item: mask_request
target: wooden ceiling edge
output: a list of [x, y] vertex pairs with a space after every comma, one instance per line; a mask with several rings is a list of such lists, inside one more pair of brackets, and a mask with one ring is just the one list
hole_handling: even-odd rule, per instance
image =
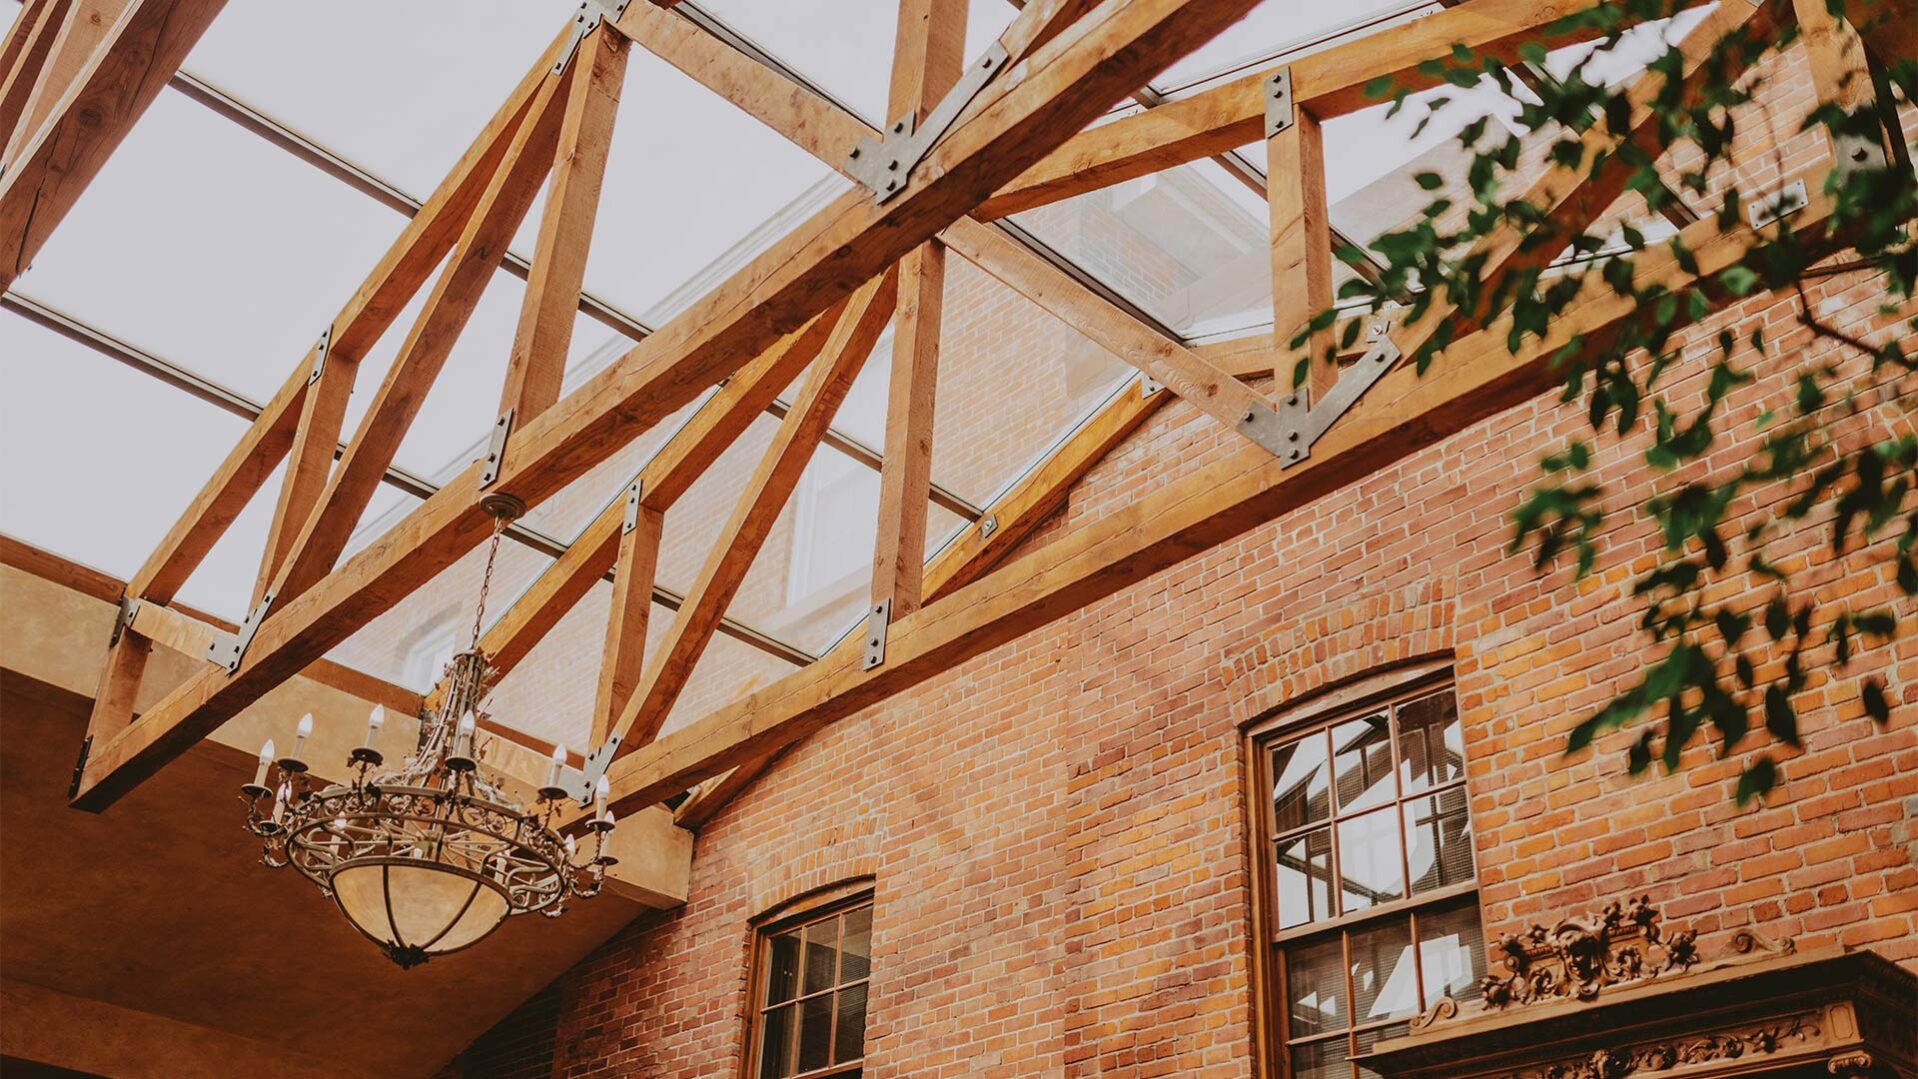
[[[0, 531], [0, 565], [4, 565], [109, 604], [117, 604], [124, 594], [125, 582], [108, 573]], [[409, 716], [417, 713], [422, 695], [397, 684], [330, 660], [319, 660], [303, 673], [311, 680]], [[233, 632], [237, 627], [230, 621], [186, 604], [169, 604], [166, 609], [223, 632]]]

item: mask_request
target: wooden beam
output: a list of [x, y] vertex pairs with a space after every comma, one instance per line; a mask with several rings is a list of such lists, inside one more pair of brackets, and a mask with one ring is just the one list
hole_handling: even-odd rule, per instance
[[[1134, 0], [1104, 3], [982, 90], [958, 122], [917, 167], [900, 193], [882, 204], [861, 191], [849, 191], [793, 230], [610, 367], [524, 428], [509, 442], [496, 488], [534, 507], [665, 416], [694, 399], [740, 356], [757, 354], [922, 243], [1124, 95], [1242, 15], [1253, 0]], [[75, 806], [101, 810], [261, 695], [281, 683], [491, 535], [491, 516], [479, 504], [479, 467], [476, 462], [381, 537], [261, 625], [240, 667], [228, 677], [201, 676], [185, 684], [90, 758]]]
[[493, 277], [497, 263], [550, 170], [563, 112], [555, 100], [563, 87], [581, 76], [577, 64], [542, 81], [499, 164], [448, 257], [447, 262], [312, 512], [306, 518], [269, 591], [277, 606], [297, 597], [334, 566], [464, 326]]
[[[718, 457], [822, 351], [844, 306], [843, 302], [832, 307], [731, 377], [649, 461], [636, 477], [642, 491], [642, 510], [664, 513]], [[615, 565], [625, 514], [623, 497], [613, 500], [487, 631], [480, 642], [494, 670], [502, 677]], [[429, 707], [437, 705], [446, 686], [437, 685], [427, 699]]]
[[27, 139], [0, 179], [0, 292], [12, 285], [130, 129], [162, 89], [226, 0], [133, 0], [69, 85], [61, 88], [46, 123]]
[[648, 743], [658, 732], [800, 478], [851, 384], [890, 320], [897, 300], [898, 276], [889, 270], [855, 293], [819, 360], [815, 363], [792, 406], [760, 460], [651, 663], [640, 688], [627, 703], [612, 731], [623, 739], [620, 753]]
[[[662, 511], [636, 503], [629, 508], [618, 546], [617, 565], [594, 707], [591, 740], [593, 747], [604, 743], [639, 683], [642, 673], [663, 523]], [[637, 502], [637, 491], [628, 497]]]
[[861, 138], [877, 136], [877, 131], [804, 86], [776, 76], [749, 57], [708, 34], [689, 20], [649, 4], [630, 4], [615, 27], [643, 47], [818, 158], [838, 168]]
[[12, 161], [30, 137], [42, 127], [55, 106], [59, 94], [77, 79], [81, 70], [125, 10], [129, 0], [72, 0], [42, 71], [25, 103], [12, 134], [4, 137], [5, 149], [0, 155], [0, 161]]
[[[380, 261], [331, 322], [327, 364], [353, 367], [391, 324], [449, 250], [498, 165], [564, 43], [564, 33], [554, 39], [416, 215], [410, 219]], [[305, 398], [316, 353], [311, 349], [128, 584], [129, 594], [167, 604], [294, 444], [306, 413]], [[281, 516], [299, 514], [298, 505], [308, 496], [299, 491], [290, 499], [283, 488], [281, 505], [276, 507], [276, 530], [282, 529]], [[324, 447], [327, 465], [336, 446]], [[297, 533], [300, 520], [282, 530]]]
[[[872, 603], [890, 602], [891, 617], [900, 617], [919, 606], [924, 556], [945, 277], [945, 251], [934, 241], [909, 253], [900, 263], [898, 309], [891, 355], [879, 507], [869, 595]], [[957, 82], [963, 63], [967, 0], [901, 0], [887, 116], [924, 116]]]
[[[1598, 342], [1637, 311], [1595, 276], [1546, 339], [1530, 339], [1514, 354], [1507, 350], [1508, 328], [1503, 322], [1452, 345], [1433, 376], [1420, 378], [1409, 364], [1391, 371], [1314, 445], [1311, 457], [1285, 470], [1263, 450], [1249, 446], [1185, 479], [1062, 536], [893, 626], [883, 666], [863, 671], [857, 655], [837, 653], [669, 734], [611, 766], [614, 807], [625, 812], [656, 803], [743, 762], [766, 755], [1001, 645], [1374, 472], [1554, 386], [1553, 353], [1575, 338]], [[1744, 228], [1720, 232], [1716, 221], [1702, 221], [1685, 238], [1705, 276], [1733, 265], [1762, 240]], [[1636, 277], [1641, 288], [1655, 281], [1677, 289], [1694, 281], [1666, 250], [1640, 255]], [[1832, 211], [1821, 192], [1793, 222], [1809, 238]]]
[[338, 445], [346, 408], [356, 379], [358, 363], [344, 359], [330, 359], [319, 369], [317, 381], [310, 376], [299, 418], [249, 608], [257, 605], [276, 577], [325, 490]]
[[9, 31], [4, 53], [0, 53], [0, 164], [10, 161], [14, 149], [22, 142], [29, 125], [27, 118], [36, 89], [44, 85], [49, 60], [75, 0], [39, 0], [21, 7]]
[[1276, 364], [1273, 373], [1280, 389], [1295, 387], [1295, 362], [1303, 356], [1310, 365], [1304, 385], [1309, 387], [1310, 401], [1319, 401], [1337, 380], [1339, 369], [1322, 355], [1332, 344], [1330, 327], [1310, 337], [1302, 352], [1290, 343], [1314, 316], [1331, 307], [1333, 301], [1331, 235], [1327, 201], [1322, 131], [1319, 120], [1308, 108], [1298, 106], [1291, 126], [1267, 139], [1267, 177], [1272, 241], [1271, 260]]
[[162, 603], [169, 602], [284, 457], [294, 441], [308, 390], [308, 370], [297, 368], [274, 395], [152, 553], [128, 581], [128, 594]]
[[568, 89], [555, 164], [548, 185], [534, 259], [529, 272], [499, 412], [514, 411], [516, 424], [528, 422], [558, 400], [577, 312], [628, 55], [627, 40], [602, 22], [580, 44], [571, 64], [580, 71]]
[[1230, 429], [1235, 429], [1249, 407], [1266, 407], [1265, 398], [1179, 343], [1083, 287], [1064, 272], [1012, 241], [1002, 230], [967, 218], [950, 225], [941, 236], [952, 250], [1040, 306], [1083, 335], [1155, 379]]
[[218, 627], [157, 603], [136, 601], [137, 605], [129, 627], [130, 632], [146, 638], [154, 643], [197, 660], [204, 660], [209, 647], [222, 633]]
[[132, 722], [136, 703], [146, 665], [151, 653], [152, 642], [144, 637], [123, 631], [109, 647], [94, 697], [87, 726], [88, 752], [95, 746], [107, 742], [127, 729]]
[[[1235, 149], [1262, 139], [1266, 97], [1265, 82], [1279, 67], [1273, 66], [1215, 88], [1082, 131], [976, 208], [973, 215], [982, 221], [1002, 217]], [[1530, 0], [1467, 0], [1461, 4], [1384, 32], [1353, 40], [1284, 62], [1291, 74], [1294, 101], [1325, 121], [1381, 102], [1364, 94], [1367, 83], [1383, 78], [1414, 90], [1436, 86], [1436, 78], [1417, 69], [1421, 62], [1445, 55], [1456, 42], [1480, 54], [1515, 60], [1519, 44], [1539, 37], [1538, 29], [1567, 14], [1595, 6], [1602, 0], [1570, 0], [1546, 5]], [[1553, 48], [1590, 38], [1594, 30], [1552, 41]]]

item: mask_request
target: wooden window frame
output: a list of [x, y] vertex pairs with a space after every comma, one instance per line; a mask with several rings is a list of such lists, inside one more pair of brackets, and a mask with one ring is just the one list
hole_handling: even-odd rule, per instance
[[[751, 931], [745, 1046], [740, 1073], [741, 1079], [754, 1079], [758, 1076], [767, 1008], [766, 998], [771, 969], [769, 958], [774, 937], [865, 907], [875, 907], [873, 880], [866, 878], [833, 885], [789, 900], [753, 920]], [[785, 1079], [832, 1079], [864, 1070], [863, 1044], [860, 1055], [853, 1059], [794, 1074]], [[868, 1023], [871, 1015], [870, 971], [865, 979], [839, 984], [836, 969], [833, 987], [810, 996], [835, 995], [854, 985], [868, 985]], [[803, 981], [790, 1001], [781, 1001], [779, 1007], [794, 1006], [794, 1037], [798, 1038], [798, 1005], [810, 995], [803, 992]], [[836, 948], [836, 963], [842, 962], [843, 948]], [[803, 979], [803, 947], [799, 975]]]
[[[1278, 838], [1272, 802], [1271, 750], [1275, 745], [1328, 728], [1383, 706], [1394, 705], [1449, 687], [1456, 697], [1456, 680], [1450, 656], [1422, 660], [1376, 671], [1274, 707], [1244, 724], [1242, 748], [1249, 863], [1253, 867], [1251, 957], [1257, 1074], [1268, 1079], [1291, 1079], [1283, 949], [1301, 939], [1349, 934], [1369, 923], [1401, 916], [1409, 918], [1408, 932], [1416, 944], [1418, 911], [1451, 910], [1470, 904], [1483, 926], [1478, 850], [1474, 834], [1472, 875], [1470, 880], [1286, 929], [1279, 929], [1273, 849]], [[1468, 773], [1456, 782], [1404, 799], [1395, 778], [1392, 805], [1401, 815], [1405, 804], [1446, 790], [1463, 789], [1470, 803], [1470, 782]], [[1351, 1037], [1366, 1030], [1406, 1021], [1402, 1018], [1372, 1023], [1352, 1022], [1348, 1014], [1348, 1026], [1324, 1038]], [[1326, 826], [1333, 831], [1333, 873], [1337, 874], [1336, 815], [1312, 826]], [[1348, 956], [1345, 998], [1349, 1012], [1353, 998]], [[1327, 759], [1328, 782], [1336, 784], [1336, 763]], [[1423, 970], [1415, 963], [1419, 997], [1423, 1001]], [[1396, 732], [1392, 737], [1395, 768], [1399, 752]], [[1410, 874], [1406, 867], [1401, 878], [1409, 894]], [[1401, 860], [1411, 855], [1401, 840]]]

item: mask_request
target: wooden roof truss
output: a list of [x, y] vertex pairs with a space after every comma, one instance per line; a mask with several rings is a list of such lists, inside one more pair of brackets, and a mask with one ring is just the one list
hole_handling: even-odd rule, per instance
[[[558, 391], [598, 207], [603, 174], [629, 47], [647, 48], [836, 169], [880, 133], [813, 90], [663, 5], [588, 6], [558, 34], [335, 317], [126, 588], [137, 613], [109, 644], [72, 802], [98, 811], [483, 542], [495, 524], [487, 502], [535, 506], [716, 385], [712, 395], [482, 638], [496, 666], [509, 671], [608, 570], [615, 580], [592, 721], [596, 749], [571, 777], [583, 791], [603, 768], [623, 810], [695, 791], [679, 810], [684, 823], [702, 823], [782, 749], [833, 722], [1361, 477], [1552, 385], [1546, 359], [1571, 334], [1604, 335], [1631, 309], [1596, 287], [1550, 337], [1511, 355], [1501, 326], [1469, 333], [1467, 312], [1435, 310], [1413, 325], [1377, 324], [1360, 363], [1291, 390], [1293, 332], [1332, 298], [1321, 122], [1373, 103], [1363, 88], [1383, 76], [1414, 87], [1434, 81], [1418, 65], [1458, 44], [1513, 59], [1546, 19], [1597, 1], [1474, 0], [1094, 128], [1087, 124], [1250, 8], [1254, 0], [1031, 0], [997, 42], [1007, 61], [967, 95], [952, 124], [887, 198], [854, 186], [570, 395]], [[1260, 140], [1266, 138], [1277, 340], [1193, 349], [1023, 244], [994, 219]], [[896, 327], [867, 629], [792, 674], [663, 736], [659, 730], [851, 383], [888, 321]], [[930, 559], [923, 547], [945, 263], [956, 254], [1042, 307], [1142, 372]], [[22, 269], [222, 4], [217, 0], [33, 0], [0, 50], [0, 115], [9, 125], [0, 183], [0, 285]], [[345, 543], [541, 185], [548, 185], [500, 407], [501, 439], [371, 545], [342, 561]], [[1174, 395], [1248, 437], [1237, 451], [1201, 471], [1008, 559], [1088, 469]], [[804, 380], [658, 650], [645, 653], [663, 513], [803, 373]], [[247, 623], [229, 637], [167, 610], [182, 583], [283, 459], [287, 464]], [[962, 78], [965, 0], [902, 0], [891, 80], [891, 115], [923, 122]], [[1743, 21], [1807, 20], [1822, 92], [1832, 99], [1870, 80], [1841, 81], [1860, 54], [1818, 0], [1720, 4], [1685, 45], [1694, 64], [1711, 37]], [[169, 640], [214, 640], [227, 651], [136, 719], [132, 705], [157, 624]], [[366, 415], [334, 461], [359, 360], [422, 289], [426, 297]], [[1623, 194], [1623, 170], [1580, 181], [1552, 172], [1527, 193], [1575, 233]], [[1729, 266], [1756, 237], [1702, 223], [1685, 228], [1702, 274]], [[1395, 362], [1449, 323], [1457, 332], [1442, 377], [1422, 379]], [[1503, 235], [1489, 241], [1488, 277], [1509, 273], [1541, 256]], [[1678, 285], [1692, 278], [1666, 257], [1644, 255], [1639, 274]], [[1793, 223], [1808, 230], [1830, 212], [1817, 193]], [[1652, 137], [1650, 109], [1639, 108], [1631, 137]], [[89, 9], [105, 29], [63, 31]]]

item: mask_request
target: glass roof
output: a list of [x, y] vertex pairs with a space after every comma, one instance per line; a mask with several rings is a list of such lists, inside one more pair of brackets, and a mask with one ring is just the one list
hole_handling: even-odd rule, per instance
[[[175, 90], [163, 91], [16, 286], [19, 291], [258, 403], [268, 399], [405, 224], [403, 214]], [[415, 200], [428, 194], [573, 11], [575, 0], [470, 0], [457, 11], [363, 0], [303, 6], [231, 0], [182, 69]], [[643, 328], [663, 324], [847, 186], [837, 173], [644, 50], [632, 49], [586, 276], [587, 289], [640, 327], [623, 333], [582, 315], [575, 324], [567, 388], [623, 356]], [[137, 568], [245, 428], [242, 418], [11, 313], [0, 315], [0, 452], [0, 530], [123, 577]], [[1096, 286], [1189, 341], [1258, 332], [1270, 324], [1271, 293], [1262, 147], [1249, 147], [1234, 160], [1201, 161], [1023, 214], [1015, 222]], [[1132, 373], [1126, 364], [956, 257], [949, 264], [934, 440], [929, 552], [988, 504]], [[798, 654], [823, 652], [858, 618], [867, 601], [891, 344], [890, 333], [876, 348], [728, 612]], [[884, 122], [896, 6], [894, 0], [688, 0], [680, 13], [784, 66], [876, 125]], [[524, 284], [505, 270], [495, 275], [400, 448], [396, 465], [439, 482], [478, 456], [493, 420]], [[1438, 5], [1386, 0], [1312, 9], [1266, 0], [1235, 27], [1164, 72], [1139, 98], [1147, 102], [1194, 93], [1272, 58], [1416, 17]], [[1462, 107], [1415, 142], [1406, 137], [1415, 119], [1362, 111], [1326, 126], [1334, 222], [1364, 240], [1403, 219], [1385, 186], [1472, 117]], [[478, 557], [472, 554], [334, 651], [334, 658], [418, 689], [430, 684], [469, 615]], [[533, 733], [583, 742], [590, 719], [592, 680], [573, 678], [563, 691], [538, 672], [597, 656], [608, 591], [602, 584], [498, 691]], [[658, 581], [671, 592], [687, 589], [778, 421], [766, 415], [669, 512]], [[236, 620], [247, 605], [279, 483], [272, 478], [181, 592], [182, 601]], [[613, 499], [697, 401], [541, 506], [521, 524], [564, 545]], [[792, 669], [792, 662], [722, 633], [672, 715], [674, 724]], [[346, 431], [365, 413], [418, 308], [417, 299], [364, 359]], [[496, 580], [491, 618], [550, 563], [550, 554], [509, 542]], [[382, 485], [352, 541], [356, 550], [419, 503], [416, 497]], [[976, 57], [1016, 14], [1004, 0], [973, 0], [966, 53]], [[538, 205], [515, 240], [521, 255], [532, 253]], [[654, 610], [655, 639], [672, 618]]]

